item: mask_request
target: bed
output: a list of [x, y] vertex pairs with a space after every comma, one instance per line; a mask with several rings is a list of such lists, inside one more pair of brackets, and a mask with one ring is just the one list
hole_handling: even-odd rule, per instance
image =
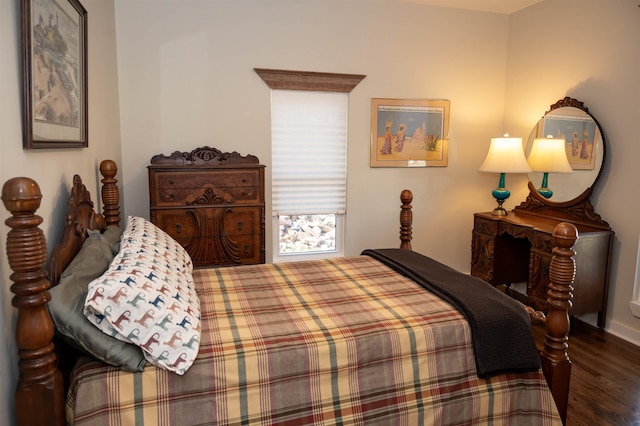
[[[48, 274], [46, 270], [46, 244], [36, 212], [42, 197], [37, 183], [29, 178], [13, 178], [4, 183], [1, 200], [10, 212], [6, 251], [11, 269], [13, 304], [18, 310], [16, 330], [20, 375], [16, 396], [16, 415], [20, 425], [51, 424], [183, 424], [560, 424], [565, 420], [571, 364], [567, 354], [572, 282], [575, 272], [572, 248], [578, 234], [572, 224], [559, 224], [554, 233], [555, 246], [549, 289], [549, 310], [546, 315], [528, 309], [482, 281], [455, 271], [411, 250], [411, 191], [401, 193], [400, 249], [365, 250], [362, 255], [328, 260], [190, 270], [170, 241], [160, 240], [171, 252], [162, 268], [149, 267], [153, 274], [175, 268], [179, 290], [190, 288], [185, 310], [192, 316], [172, 315], [173, 337], [182, 343], [177, 352], [152, 352], [160, 338], [140, 338], [140, 328], [128, 330], [128, 342], [119, 337], [107, 344], [107, 354], [126, 361], [100, 358], [82, 338], [70, 344], [65, 323], [51, 317], [64, 281], [82, 274], [69, 271], [86, 264], [86, 247], [100, 246], [107, 264], [90, 283], [84, 309], [103, 296], [109, 282], [121, 282], [119, 289], [129, 289], [128, 307], [143, 299], [154, 312], [171, 299], [186, 300], [170, 291], [150, 300], [132, 297], [143, 286], [132, 281], [141, 275], [120, 265], [141, 247], [150, 252], [158, 237], [144, 218], [129, 218], [121, 225], [116, 163], [107, 159], [101, 163], [103, 212], [95, 212], [90, 195], [79, 176], [74, 176], [62, 240], [51, 252]], [[109, 317], [110, 330], [146, 320], [108, 311], [83, 312], [100, 326]], [[529, 328], [532, 322], [544, 322], [546, 339], [539, 352]], [[130, 354], [114, 349], [122, 344], [144, 357], [132, 361]], [[506, 313], [506, 318], [476, 312], [477, 307]], [[186, 369], [187, 348], [195, 352]], [[151, 327], [168, 324], [158, 319]], [[124, 295], [112, 293], [112, 301]], [[159, 329], [148, 329], [149, 337]]]

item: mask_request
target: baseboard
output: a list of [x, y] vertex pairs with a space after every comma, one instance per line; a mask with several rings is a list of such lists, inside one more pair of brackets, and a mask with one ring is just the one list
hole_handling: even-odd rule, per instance
[[620, 338], [629, 342], [635, 345], [640, 346], [640, 330], [629, 327], [616, 321], [607, 320], [605, 326], [605, 331]]
[[[609, 333], [626, 341], [637, 346], [640, 346], [640, 330], [626, 326], [616, 321], [606, 320], [605, 324], [604, 331]], [[591, 314], [585, 314], [574, 318], [589, 326], [597, 327], [597, 320], [598, 316], [596, 312]], [[634, 311], [634, 315], [635, 315], [640, 317], [640, 309], [637, 315]], [[640, 248], [639, 250], [639, 260], [640, 258]], [[639, 307], [640, 307], [640, 302], [637, 302]], [[515, 284], [516, 287], [518, 284]]]

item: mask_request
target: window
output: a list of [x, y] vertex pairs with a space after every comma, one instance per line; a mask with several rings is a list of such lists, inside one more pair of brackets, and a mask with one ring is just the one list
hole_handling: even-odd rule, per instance
[[272, 94], [271, 111], [272, 135], [272, 205], [274, 221], [274, 238], [278, 238], [277, 247], [274, 243], [274, 257], [321, 253], [323, 257], [342, 254], [342, 240], [346, 207], [346, 170], [348, 94], [330, 92], [274, 90]]
[[272, 145], [272, 168], [273, 255], [274, 261], [316, 257], [342, 256], [346, 205], [346, 165], [348, 94], [365, 76], [359, 75], [254, 69], [271, 89]]

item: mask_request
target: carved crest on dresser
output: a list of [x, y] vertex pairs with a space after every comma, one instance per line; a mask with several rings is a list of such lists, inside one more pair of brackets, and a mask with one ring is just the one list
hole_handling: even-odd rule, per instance
[[164, 164], [187, 165], [213, 164], [217, 163], [222, 164], [233, 164], [238, 163], [259, 164], [259, 159], [255, 156], [250, 154], [243, 156], [237, 152], [223, 152], [216, 148], [206, 146], [195, 149], [189, 152], [174, 151], [171, 155], [167, 156], [160, 154], [153, 156], [151, 160], [151, 164]]

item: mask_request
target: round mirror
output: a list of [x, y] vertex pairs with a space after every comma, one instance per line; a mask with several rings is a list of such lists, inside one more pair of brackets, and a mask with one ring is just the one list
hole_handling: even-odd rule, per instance
[[600, 175], [605, 156], [605, 142], [600, 126], [582, 102], [567, 97], [555, 103], [551, 108], [540, 120], [530, 134], [525, 151], [527, 158], [532, 160], [533, 156], [540, 155], [537, 148], [540, 141], [535, 139], [560, 139], [564, 141], [564, 149], [570, 168], [563, 159], [559, 163], [557, 156], [562, 154], [557, 151], [554, 157], [545, 162], [539, 157], [533, 172], [528, 174], [528, 178], [541, 196], [537, 198], [541, 201], [547, 201], [553, 203], [564, 203], [578, 198], [586, 192], [590, 191]]

